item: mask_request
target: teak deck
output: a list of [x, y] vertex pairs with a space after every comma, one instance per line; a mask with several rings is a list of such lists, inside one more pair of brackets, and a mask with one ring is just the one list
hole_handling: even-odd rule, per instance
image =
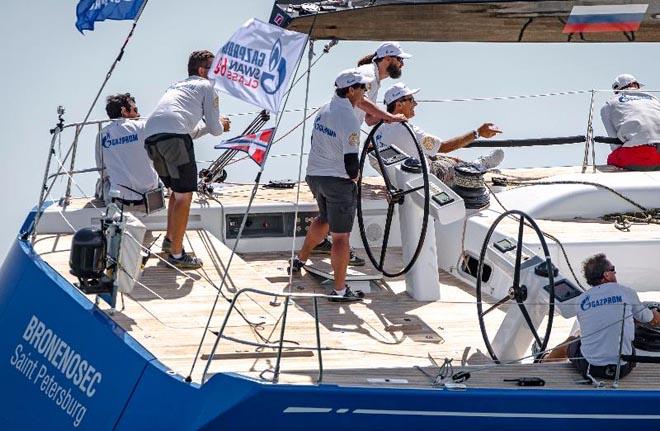
[[[441, 364], [445, 358], [453, 358], [454, 371], [468, 368], [473, 376], [465, 383], [469, 387], [493, 387], [516, 388], [513, 383], [503, 383], [504, 378], [537, 376], [545, 379], [547, 389], [591, 389], [591, 385], [576, 384], [582, 378], [569, 363], [494, 365], [486, 353], [479, 328], [473, 288], [442, 271], [438, 276], [442, 284], [441, 301], [419, 302], [407, 295], [403, 278], [385, 279], [374, 286], [363, 303], [346, 304], [330, 302], [323, 298], [317, 300], [324, 382], [350, 386], [432, 387], [431, 380], [416, 367], [420, 367], [433, 375], [438, 373], [430, 358]], [[286, 267], [290, 252], [257, 253], [234, 256], [225, 285], [221, 284], [231, 252], [221, 241], [205, 230], [188, 230], [184, 243], [185, 248], [204, 260], [204, 268], [182, 275], [153, 257], [147, 262], [138, 285], [118, 303], [118, 311], [112, 312], [102, 301], [100, 306], [135, 339], [174, 372], [201, 382], [203, 371], [232, 297], [240, 289], [251, 288], [274, 293], [328, 293], [329, 288], [303, 269], [302, 276], [294, 276], [290, 285]], [[240, 297], [226, 327], [225, 336], [246, 341], [242, 344], [225, 339], [221, 340], [209, 368], [209, 373], [232, 371], [255, 378], [272, 378], [277, 356], [277, 348], [264, 348], [249, 344], [269, 342], [276, 346], [280, 336], [284, 299], [250, 293]], [[288, 307], [279, 382], [315, 384], [319, 376], [319, 360], [316, 344], [314, 301], [310, 297], [294, 299]], [[77, 281], [69, 274], [68, 263], [71, 234], [40, 234], [34, 246], [45, 261], [70, 282]], [[543, 228], [568, 236], [592, 234], [606, 230], [611, 235], [622, 235], [612, 225], [593, 221], [565, 222], [541, 221]], [[620, 388], [659, 390], [660, 376], [655, 365], [641, 364], [621, 382]], [[296, 189], [260, 189], [254, 205], [282, 204], [293, 205], [296, 201]], [[502, 170], [506, 176], [527, 179], [580, 171], [579, 167]], [[226, 205], [245, 203], [253, 186], [245, 185], [217, 189], [216, 197]], [[562, 342], [568, 334], [573, 322], [556, 315], [549, 347]], [[369, 178], [365, 199], [381, 199], [385, 193], [378, 179]], [[658, 236], [660, 225], [635, 226], [635, 232]], [[396, 249], [388, 254], [388, 268], [400, 265], [401, 251]], [[313, 203], [313, 198], [303, 183], [299, 203]], [[74, 211], [92, 204], [87, 200], [73, 200], [69, 209]], [[219, 204], [197, 198], [194, 205], [212, 207]], [[497, 310], [490, 314], [495, 323], [505, 315], [503, 311]], [[203, 333], [217, 297], [209, 332]], [[196, 358], [202, 335], [206, 335], [201, 350]], [[148, 237], [154, 238], [163, 232], [148, 232]], [[598, 171], [612, 171], [608, 168], [598, 167]]]
[[[528, 376], [544, 377], [549, 388], [588, 389], [592, 386], [575, 384], [582, 377], [568, 364], [520, 364], [494, 367], [479, 371], [474, 371], [492, 362], [486, 356], [477, 321], [472, 288], [441, 272], [442, 301], [419, 303], [408, 296], [402, 279], [390, 279], [375, 287], [363, 303], [344, 304], [318, 299], [318, 309], [323, 368], [323, 382], [352, 386], [432, 387], [431, 380], [416, 367], [421, 367], [431, 374], [437, 373], [428, 356], [441, 364], [445, 358], [452, 358], [455, 371], [462, 367], [472, 370], [472, 378], [466, 382], [468, 387], [517, 387], [511, 383], [503, 383], [501, 379]], [[153, 258], [149, 260], [139, 281], [147, 287], [137, 285], [131, 295], [124, 295], [124, 307], [113, 313], [111, 317], [169, 368], [185, 377], [189, 374], [230, 253], [226, 246], [203, 230], [188, 231], [185, 247], [204, 260], [205, 268], [182, 275]], [[294, 278], [289, 289], [286, 268], [287, 252], [234, 256], [223, 292], [230, 299], [239, 289], [247, 287], [277, 293], [328, 293], [316, 278], [305, 273]], [[318, 355], [316, 350], [296, 350], [295, 346], [316, 347], [313, 299], [297, 298], [289, 305], [285, 330], [280, 382], [315, 383], [318, 377]], [[234, 312], [230, 318], [224, 335], [254, 343], [267, 339], [275, 344], [279, 339], [283, 297], [273, 305], [272, 297], [246, 293], [237, 302], [237, 308], [251, 325]], [[276, 360], [276, 348], [258, 348], [222, 339], [208, 372], [232, 371], [256, 378], [271, 378]], [[71, 235], [41, 235], [35, 245], [44, 260], [70, 281], [76, 281], [68, 273], [68, 260]], [[660, 378], [654, 366], [642, 364], [621, 382], [621, 388], [657, 389]], [[198, 382], [217, 336], [208, 330], [192, 376]], [[572, 323], [556, 316], [551, 344], [562, 342]], [[211, 322], [211, 330], [217, 331], [228, 308], [228, 303], [221, 295]], [[400, 252], [393, 252], [388, 263], [394, 266], [400, 258]]]

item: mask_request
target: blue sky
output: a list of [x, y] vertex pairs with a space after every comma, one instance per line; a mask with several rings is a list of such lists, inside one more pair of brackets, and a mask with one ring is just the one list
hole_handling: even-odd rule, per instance
[[[82, 35], [74, 28], [76, 1], [33, 0], [28, 2], [9, 2], [3, 5], [4, 21], [0, 31], [3, 64], [0, 73], [5, 89], [3, 114], [0, 118], [3, 134], [0, 157], [3, 162], [0, 182], [5, 187], [5, 202], [0, 230], [0, 259], [4, 256], [26, 213], [37, 201], [49, 144], [49, 129], [56, 123], [56, 106], [63, 105], [67, 111], [65, 118], [69, 123], [82, 119], [130, 28], [130, 22], [109, 21], [98, 23], [95, 31]], [[404, 48], [415, 56], [406, 63], [402, 80], [409, 86], [422, 89], [418, 99], [438, 99], [536, 94], [573, 90], [606, 89], [618, 73], [632, 73], [651, 88], [658, 88], [656, 77], [659, 64], [657, 44], [519, 44], [404, 43]], [[171, 0], [151, 0], [147, 5], [136, 32], [103, 95], [127, 91], [135, 95], [142, 115], [149, 114], [169, 83], [185, 78], [187, 57], [192, 50], [201, 49], [217, 50], [241, 24], [251, 17], [267, 20], [272, 6], [272, 0], [248, 0], [241, 2], [198, 0], [187, 2]], [[504, 131], [502, 138], [546, 137], [585, 134], [589, 108], [589, 95], [576, 95], [534, 99], [487, 102], [419, 104], [413, 123], [441, 137], [449, 137], [466, 132], [486, 121], [496, 122]], [[355, 65], [358, 58], [374, 51], [378, 42], [341, 42], [312, 69], [309, 106], [318, 106], [329, 100], [335, 75], [341, 70]], [[582, 159], [582, 146], [506, 150], [505, 167], [580, 164]], [[297, 175], [297, 157], [280, 157], [269, 160], [264, 180], [288, 178]], [[248, 160], [231, 166], [228, 181], [252, 182], [258, 167]], [[77, 160], [77, 167], [92, 167], [94, 130], [82, 135]], [[221, 94], [221, 111], [232, 114], [257, 111], [259, 109]], [[271, 155], [297, 152], [302, 142], [299, 130], [273, 148]], [[218, 140], [208, 137], [196, 142], [198, 160], [212, 160], [220, 154], [212, 147]], [[302, 119], [302, 113], [297, 112], [284, 116], [279, 133], [283, 134]], [[302, 108], [304, 99], [304, 85], [298, 85], [294, 91], [287, 108]], [[233, 116], [233, 131], [237, 133], [251, 121], [253, 116]], [[76, 179], [89, 191], [95, 178], [93, 173]], [[483, 151], [460, 149], [456, 156], [471, 159]], [[91, 118], [105, 118], [102, 98]], [[605, 133], [597, 115], [594, 123], [597, 135]], [[596, 100], [597, 112], [606, 96], [602, 93]], [[604, 161], [607, 149], [600, 148], [598, 161]], [[394, 80], [383, 82], [381, 97]], [[315, 49], [319, 54], [325, 41], [318, 41]], [[62, 145], [69, 143], [72, 135], [66, 135]]]

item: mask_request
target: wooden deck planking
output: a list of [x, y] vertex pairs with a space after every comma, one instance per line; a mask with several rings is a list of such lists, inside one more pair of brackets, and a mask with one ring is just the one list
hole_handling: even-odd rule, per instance
[[[328, 349], [322, 352], [326, 382], [348, 385], [372, 386], [365, 378], [406, 378], [407, 386], [430, 387], [428, 379], [413, 366], [429, 367], [428, 353], [441, 363], [444, 357], [453, 357], [456, 364], [471, 365], [489, 363], [478, 326], [472, 288], [441, 272], [442, 302], [417, 302], [407, 295], [402, 277], [386, 280], [374, 288], [363, 303], [349, 305], [318, 300], [321, 342]], [[217, 239], [203, 230], [188, 231], [185, 246], [205, 261], [203, 270], [189, 272], [190, 280], [152, 258], [148, 262], [141, 279], [148, 289], [138, 286], [125, 299], [125, 308], [111, 317], [167, 366], [183, 376], [188, 374], [220, 283], [230, 251]], [[328, 293], [317, 278], [305, 272], [290, 285], [285, 265], [290, 253], [258, 253], [234, 258], [224, 291], [229, 297], [241, 287], [251, 287], [271, 292]], [[279, 335], [278, 321], [284, 307], [269, 304], [271, 298], [250, 295], [238, 300], [238, 307], [252, 322], [264, 322], [259, 329], [251, 328], [236, 314], [229, 320], [226, 335], [257, 342], [256, 332], [276, 341]], [[580, 376], [567, 364], [518, 365], [475, 374], [467, 385], [471, 387], [502, 387], [502, 376], [547, 375], [549, 387], [576, 389], [591, 387], [575, 385]], [[255, 347], [222, 340], [217, 354], [224, 359], [212, 362], [210, 372], [233, 371], [254, 377], [263, 371], [274, 368], [275, 358], [258, 358]], [[313, 301], [299, 298], [290, 306], [284, 339], [308, 346], [315, 346]], [[71, 282], [76, 281], [68, 272], [68, 251], [71, 235], [41, 235], [36, 247], [46, 261]], [[317, 356], [299, 356], [286, 349], [282, 364], [282, 381], [313, 382], [318, 365]], [[591, 236], [604, 234], [625, 236], [608, 223], [589, 221], [574, 223], [540, 221], [544, 230], [566, 234]], [[646, 388], [660, 386], [660, 379], [653, 365], [641, 365], [620, 386]], [[296, 203], [296, 189], [268, 189], [261, 187], [254, 205]], [[579, 167], [503, 170], [504, 175], [522, 178], [541, 178], [562, 173], [579, 172]], [[217, 197], [226, 205], [243, 205], [250, 194], [252, 185], [218, 188]], [[550, 346], [562, 341], [573, 322], [556, 317]], [[369, 199], [382, 199], [383, 191], [380, 178], [370, 178], [366, 194]], [[220, 299], [210, 328], [218, 329], [228, 308], [227, 301]], [[208, 333], [201, 351], [202, 356], [210, 354], [215, 335]], [[300, 203], [313, 203], [313, 199], [304, 183], [301, 188]], [[92, 206], [88, 200], [76, 199], [68, 208], [73, 209]], [[199, 382], [205, 361], [199, 361], [192, 378]], [[652, 235], [657, 235], [660, 229], [653, 226], [634, 225], [633, 229], [649, 229]], [[202, 207], [219, 205], [197, 197], [194, 205]], [[389, 265], [400, 261], [400, 252], [388, 255]], [[493, 312], [495, 322], [503, 317], [502, 311]]]

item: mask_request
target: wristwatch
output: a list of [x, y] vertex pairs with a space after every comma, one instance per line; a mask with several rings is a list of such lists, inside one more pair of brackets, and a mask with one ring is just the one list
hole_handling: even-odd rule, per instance
[[474, 140], [477, 140], [480, 136], [479, 132], [476, 129], [472, 131], [473, 136]]

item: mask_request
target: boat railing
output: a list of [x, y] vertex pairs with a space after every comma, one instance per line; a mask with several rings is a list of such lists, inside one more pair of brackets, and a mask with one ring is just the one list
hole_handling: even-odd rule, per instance
[[[294, 298], [300, 298], [311, 299], [313, 303], [316, 344], [315, 346], [300, 346], [286, 347], [292, 349], [316, 351], [318, 356], [318, 374], [317, 383], [321, 383], [323, 378], [323, 369], [322, 350], [325, 350], [321, 345], [319, 320], [318, 305], [318, 298], [333, 298], [329, 296], [321, 294], [289, 293], [280, 293], [270, 292], [253, 288], [244, 288], [237, 291], [231, 301], [207, 361], [202, 378], [202, 384], [206, 382], [209, 368], [216, 354], [220, 340], [223, 339], [241, 344], [262, 348], [273, 348], [277, 349], [276, 361], [271, 382], [275, 383], [279, 382], [281, 360], [284, 346], [284, 338], [289, 307], [290, 302]], [[229, 319], [236, 307], [237, 302], [240, 297], [249, 293], [273, 297], [275, 302], [281, 298], [284, 307], [281, 317], [279, 337], [277, 341], [269, 343], [260, 343], [236, 338], [224, 334]]]

